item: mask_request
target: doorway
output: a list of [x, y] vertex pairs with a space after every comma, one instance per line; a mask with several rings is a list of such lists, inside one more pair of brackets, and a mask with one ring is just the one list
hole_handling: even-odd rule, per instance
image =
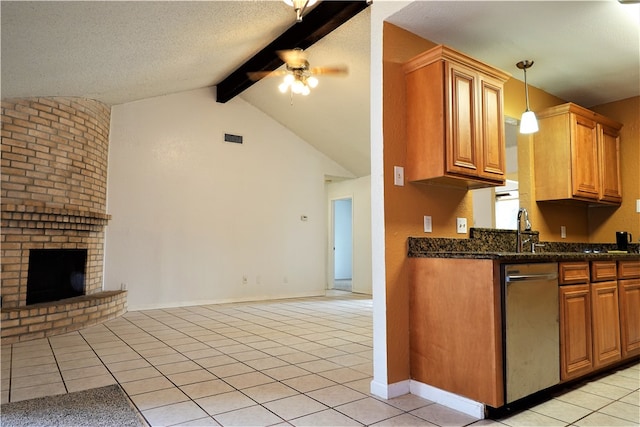
[[333, 245], [333, 289], [352, 292], [353, 258], [353, 219], [352, 198], [344, 198], [332, 200], [332, 215], [333, 231], [332, 235]]

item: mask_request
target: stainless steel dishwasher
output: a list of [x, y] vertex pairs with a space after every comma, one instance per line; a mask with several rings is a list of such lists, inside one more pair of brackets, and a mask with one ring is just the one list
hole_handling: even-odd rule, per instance
[[560, 383], [558, 279], [558, 263], [532, 263], [530, 264], [508, 264], [504, 266], [504, 320], [505, 388], [506, 404]]

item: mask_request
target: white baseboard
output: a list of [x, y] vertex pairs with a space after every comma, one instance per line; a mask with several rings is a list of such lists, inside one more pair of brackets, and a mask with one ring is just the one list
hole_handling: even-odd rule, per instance
[[325, 290], [311, 290], [313, 291], [299, 292], [294, 294], [268, 295], [261, 295], [237, 298], [228, 298], [186, 301], [179, 301], [168, 303], [161, 303], [141, 305], [132, 305], [129, 300], [127, 310], [129, 311], [138, 311], [158, 309], [162, 309], [205, 305], [209, 305], [235, 303], [244, 302], [256, 302], [278, 300], [283, 300], [295, 298], [299, 298], [323, 296], [326, 294]]
[[370, 387], [371, 393], [377, 396], [385, 399], [389, 399], [410, 393], [410, 380], [407, 380], [396, 383], [390, 384], [385, 384], [377, 382], [373, 380]]
[[485, 405], [481, 403], [429, 385], [414, 380], [410, 380], [410, 392], [425, 399], [429, 400], [455, 410], [480, 419], [485, 419]]

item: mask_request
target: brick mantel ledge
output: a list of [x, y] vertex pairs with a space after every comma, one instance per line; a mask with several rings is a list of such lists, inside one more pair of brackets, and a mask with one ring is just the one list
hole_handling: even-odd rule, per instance
[[[48, 228], [74, 228], [73, 225], [100, 226], [106, 226], [111, 217], [109, 214], [87, 210], [78, 210], [30, 205], [0, 204], [1, 211], [2, 225], [8, 227]], [[60, 227], [60, 225], [54, 226], [50, 224], [69, 224], [66, 226]]]

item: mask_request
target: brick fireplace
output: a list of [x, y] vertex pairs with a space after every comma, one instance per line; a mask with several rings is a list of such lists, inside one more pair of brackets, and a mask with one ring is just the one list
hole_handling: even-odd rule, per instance
[[[2, 118], [1, 257], [2, 267], [1, 288], [2, 344], [43, 337], [79, 329], [120, 315], [126, 311], [126, 291], [102, 292], [102, 281], [105, 227], [111, 217], [106, 212], [106, 192], [110, 110], [108, 106], [92, 100], [77, 98], [56, 97], [2, 100]], [[83, 271], [74, 271], [76, 286], [81, 275], [82, 289], [64, 299], [28, 304], [29, 262], [37, 253], [37, 258], [56, 256], [66, 251], [84, 253], [84, 258]], [[67, 274], [53, 271], [49, 273], [38, 272], [41, 276]], [[54, 265], [60, 261], [54, 260], [47, 265]]]

